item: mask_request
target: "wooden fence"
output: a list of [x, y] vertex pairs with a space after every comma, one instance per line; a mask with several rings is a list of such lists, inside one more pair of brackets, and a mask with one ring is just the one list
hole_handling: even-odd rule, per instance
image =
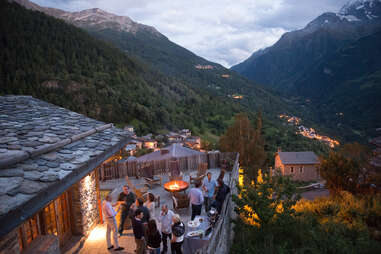
[[196, 252], [199, 254], [208, 254], [212, 253], [225, 254], [229, 253], [232, 241], [234, 240], [234, 236], [233, 225], [232, 220], [236, 218], [236, 214], [234, 211], [234, 203], [232, 200], [232, 195], [237, 195], [237, 191], [236, 182], [238, 181], [239, 173], [239, 155], [237, 152], [233, 169], [230, 173], [230, 177], [229, 186], [231, 190], [227, 196], [224, 202], [219, 219], [216, 226], [214, 228], [209, 244], [202, 249]]
[[[99, 171], [100, 181], [122, 178], [126, 176], [132, 177], [140, 176], [143, 174], [142, 170], [148, 167], [153, 173], [155, 175], [168, 173], [171, 159], [165, 159], [167, 160], [146, 161], [142, 162], [135, 160], [127, 160], [111, 161], [103, 164], [99, 167]], [[221, 167], [221, 162], [224, 160], [234, 160], [235, 156], [235, 153], [224, 153], [217, 152], [205, 154], [178, 158], [179, 164], [179, 168], [181, 172], [186, 172], [190, 171], [197, 170], [199, 163], [208, 163], [208, 168], [216, 168]]]

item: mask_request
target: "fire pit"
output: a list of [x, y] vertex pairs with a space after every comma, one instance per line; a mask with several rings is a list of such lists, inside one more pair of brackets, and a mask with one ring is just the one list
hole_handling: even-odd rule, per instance
[[189, 183], [181, 180], [174, 180], [169, 182], [168, 182], [164, 184], [164, 188], [166, 191], [173, 192], [177, 192], [184, 191], [189, 187]]

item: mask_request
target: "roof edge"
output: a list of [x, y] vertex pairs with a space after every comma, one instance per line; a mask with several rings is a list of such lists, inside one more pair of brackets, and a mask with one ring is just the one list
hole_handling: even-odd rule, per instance
[[53, 144], [43, 146], [39, 148], [32, 151], [22, 151], [13, 157], [9, 159], [4, 159], [0, 160], [0, 169], [5, 168], [6, 168], [12, 165], [23, 161], [52, 151], [56, 149], [61, 148], [67, 145], [75, 142], [81, 139], [89, 136], [93, 134], [110, 128], [114, 126], [111, 122], [110, 124], [103, 125], [92, 129], [85, 132], [74, 135], [69, 138], [67, 138]]
[[36, 194], [36, 196], [32, 198], [20, 206], [16, 208], [1, 216], [0, 217], [0, 225], [2, 225], [0, 231], [0, 237], [4, 236], [10, 232], [29, 218], [39, 211], [50, 202], [66, 191], [74, 184], [80, 180], [93, 170], [104, 161], [121, 149], [130, 141], [131, 137], [126, 137], [117, 144], [104, 152], [102, 155], [91, 160], [62, 179], [54, 183], [44, 190]]

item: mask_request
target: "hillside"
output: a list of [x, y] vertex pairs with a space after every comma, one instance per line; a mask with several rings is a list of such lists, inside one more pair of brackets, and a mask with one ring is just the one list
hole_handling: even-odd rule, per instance
[[224, 123], [229, 120], [235, 112], [242, 111], [233, 101], [227, 101], [203, 92], [196, 91], [183, 82], [163, 75], [133, 57], [128, 56], [118, 49], [107, 43], [95, 39], [84, 31], [57, 19], [38, 12], [27, 10], [16, 4], [11, 4], [5, 1], [0, 1], [0, 71], [1, 83], [0, 94], [28, 94], [100, 120], [117, 123], [134, 123], [139, 132], [156, 131], [160, 129], [189, 128], [198, 131], [208, 128], [217, 134], [225, 128]]
[[[272, 46], [256, 52], [249, 58], [242, 63], [232, 67], [232, 69], [253, 80], [278, 91], [289, 98], [296, 98], [300, 101], [308, 101], [308, 103], [299, 103], [298, 106], [307, 109], [301, 116], [313, 122], [317, 123], [332, 135], [340, 136], [347, 141], [359, 141], [366, 142], [380, 125], [379, 104], [375, 101], [381, 94], [378, 88], [379, 81], [377, 77], [380, 69], [379, 47], [380, 43], [378, 34], [381, 29], [381, 1], [375, 0], [364, 0], [360, 1], [352, 1], [342, 7], [338, 13], [324, 13], [311, 22], [303, 29], [286, 33]], [[367, 85], [370, 79], [373, 86]]]
[[335, 53], [339, 49], [348, 45], [356, 41], [362, 37], [370, 35], [381, 29], [381, 2], [370, 0], [364, 1], [356, 1], [350, 4], [345, 5], [338, 13], [324, 13], [309, 23], [302, 29], [285, 33], [274, 45], [262, 50], [253, 53], [253, 55], [243, 62], [230, 68], [252, 80], [273, 88], [283, 91], [288, 91], [295, 87], [295, 82], [303, 75], [307, 75], [316, 64], [323, 58]]
[[[313, 107], [319, 122], [330, 127], [338, 133], [342, 132], [348, 140], [354, 140], [359, 135], [363, 137], [372, 136], [376, 134], [376, 130], [381, 124], [381, 103], [380, 99], [381, 93], [381, 47], [381, 31], [366, 37], [364, 37], [331, 55], [322, 59], [312, 71], [307, 75], [302, 77], [295, 85], [299, 90], [299, 94], [307, 96], [311, 99]], [[350, 129], [345, 130], [349, 125]]]
[[[57, 9], [44, 7], [39, 6], [27, 0], [14, 0], [27, 8], [40, 11], [65, 21], [76, 26], [86, 30], [92, 35], [114, 45], [130, 56], [138, 59], [164, 74], [182, 82], [202, 93], [206, 92], [213, 95], [225, 98], [225, 100], [240, 104], [249, 111], [256, 111], [261, 108], [266, 115], [275, 118], [279, 112], [293, 110], [289, 105], [285, 104], [281, 98], [269, 92], [259, 85], [249, 81], [240, 75], [216, 63], [211, 62], [172, 42], [153, 27], [138, 23], [125, 16], [119, 16], [96, 8], [75, 12], [69, 12]], [[237, 95], [239, 98], [232, 98]]]
[[[156, 133], [183, 128], [191, 129], [193, 133], [206, 137], [218, 137], [232, 121], [234, 113], [247, 112], [252, 120], [256, 109], [264, 108], [264, 133], [270, 160], [274, 157], [270, 154], [280, 146], [284, 149], [326, 151], [325, 145], [296, 135], [293, 128], [284, 125], [278, 117], [279, 112], [284, 112], [288, 107], [281, 98], [257, 87], [251, 95], [244, 94], [241, 99], [221, 93], [213, 93], [213, 89], [208, 89], [191, 85], [180, 78], [166, 76], [152, 66], [116, 48], [109, 43], [96, 39], [84, 31], [62, 21], [39, 12], [27, 10], [16, 4], [11, 4], [1, 1], [0, 48], [0, 67], [1, 83], [0, 94], [28, 94], [97, 119], [122, 125], [128, 123], [135, 127], [139, 135], [148, 132]], [[214, 143], [219, 140], [206, 138]], [[231, 79], [232, 90], [235, 84]]]

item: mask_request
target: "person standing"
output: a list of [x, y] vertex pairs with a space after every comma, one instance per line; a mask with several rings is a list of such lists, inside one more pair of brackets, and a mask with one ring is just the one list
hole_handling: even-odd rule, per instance
[[138, 209], [143, 212], [143, 216], [141, 220], [144, 226], [147, 227], [148, 223], [148, 222], [150, 219], [150, 213], [147, 207], [144, 206], [144, 202], [142, 198], [138, 198], [137, 201], [137, 209]]
[[212, 199], [214, 195], [215, 189], [217, 185], [216, 181], [213, 178], [212, 180], [212, 176], [211, 172], [208, 172], [206, 178], [204, 178], [203, 183], [204, 197], [204, 202], [205, 212], [207, 213], [210, 209], [212, 201]]
[[171, 238], [172, 231], [171, 228], [172, 224], [172, 220], [174, 213], [170, 210], [169, 210], [167, 205], [165, 204], [163, 205], [162, 206], [161, 213], [159, 219], [159, 220], [161, 224], [161, 231], [162, 235], [163, 249], [162, 254], [166, 253], [168, 249], [167, 240], [167, 239], [171, 240], [172, 236]]
[[150, 254], [160, 254], [161, 235], [157, 228], [156, 222], [154, 219], [150, 219], [148, 223], [148, 226], [145, 234], [147, 243], [147, 248]]
[[145, 250], [145, 249], [144, 228], [142, 223], [143, 213], [144, 212], [139, 209], [138, 208], [135, 212], [135, 215], [133, 219], [132, 218], [132, 223], [133, 233], [135, 237], [136, 249], [136, 254], [144, 254]]
[[148, 193], [148, 197], [146, 203], [145, 201], [144, 206], [148, 208], [150, 216], [150, 219], [155, 219], [155, 197], [152, 193]]
[[185, 230], [185, 226], [181, 220], [179, 215], [178, 214], [174, 214], [172, 219], [173, 221], [172, 231], [171, 248], [171, 253], [174, 254], [182, 254], [182, 250], [181, 250], [184, 239]]
[[118, 231], [119, 231], [119, 235], [122, 236], [123, 235], [124, 225], [126, 219], [130, 213], [131, 205], [134, 204], [136, 197], [134, 193], [130, 191], [128, 186], [124, 184], [123, 188], [123, 192], [120, 193], [118, 197], [118, 201], [120, 202], [122, 209], [121, 217], [119, 226]]
[[190, 199], [190, 201], [192, 209], [191, 220], [194, 220], [195, 216], [196, 216], [201, 214], [202, 206], [204, 199], [202, 191], [200, 190], [201, 182], [199, 181], [198, 180], [195, 184], [195, 188], [192, 188], [189, 192], [188, 196]]
[[225, 184], [222, 178], [218, 178], [218, 189], [216, 195], [215, 193], [214, 201], [212, 205], [212, 206], [216, 208], [219, 214], [221, 213], [223, 203], [226, 197], [230, 191], [230, 187]]
[[[106, 233], [107, 249], [109, 250], [113, 249], [115, 244], [116, 248], [113, 250], [118, 251], [122, 250], [125, 248], [119, 246], [118, 241], [117, 233], [117, 229], [115, 217], [118, 212], [119, 212], [120, 206], [116, 212], [113, 208], [114, 205], [110, 204], [112, 200], [110, 195], [107, 195], [104, 201], [103, 202], [102, 208], [106, 223], [107, 227]], [[111, 231], [113, 235], [114, 245], [111, 244], [111, 240], [110, 239]]]

